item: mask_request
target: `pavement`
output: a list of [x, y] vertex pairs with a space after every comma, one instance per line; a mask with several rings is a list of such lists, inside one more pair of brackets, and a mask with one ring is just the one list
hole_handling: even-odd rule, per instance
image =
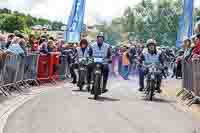
[[138, 82], [135, 77], [128, 81], [125, 81], [120, 78], [111, 78], [109, 81], [109, 92], [105, 94], [97, 101], [87, 92], [79, 92], [77, 87], [68, 83], [61, 84], [57, 84], [57, 86], [43, 87], [43, 92], [32, 93], [33, 97], [26, 101], [9, 114], [3, 127], [3, 133], [200, 133], [200, 121], [191, 114], [183, 111], [176, 106], [176, 98], [172, 96], [162, 95], [156, 95], [153, 102], [145, 100], [144, 94], [137, 91], [138, 87]]
[[164, 89], [163, 95], [165, 95], [169, 97], [176, 97], [176, 99], [177, 103], [176, 101], [176, 106], [180, 107], [178, 108], [185, 112], [192, 113], [193, 117], [200, 119], [200, 105], [198, 104], [194, 104], [190, 107], [187, 106], [188, 101], [189, 102], [188, 100], [184, 101], [180, 98], [182, 97], [177, 97], [176, 96], [177, 92], [179, 92], [181, 90], [182, 86], [182, 80], [172, 79], [167, 79], [169, 80], [165, 80], [163, 83], [163, 87], [162, 85], [163, 91]]

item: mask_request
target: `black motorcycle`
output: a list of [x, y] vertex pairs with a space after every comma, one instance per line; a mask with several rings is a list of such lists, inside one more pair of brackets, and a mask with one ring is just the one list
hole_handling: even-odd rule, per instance
[[77, 85], [81, 91], [82, 91], [85, 84], [86, 84], [87, 72], [87, 59], [85, 58], [79, 58], [79, 62], [78, 77], [79, 77], [78, 80]]
[[92, 88], [92, 92], [91, 92], [94, 96], [95, 101], [97, 98], [98, 100], [99, 95], [101, 95], [103, 91], [102, 92], [103, 86], [103, 73], [102, 71], [104, 60], [102, 57], [95, 57], [94, 60], [94, 69], [92, 79], [93, 79]]
[[152, 64], [148, 66], [148, 73], [146, 79], [146, 88], [145, 92], [147, 99], [149, 99], [151, 102], [153, 99], [153, 97], [156, 91], [160, 87], [159, 83], [160, 85], [160, 81], [159, 76], [160, 76], [162, 72], [161, 71], [162, 68], [155, 64]]

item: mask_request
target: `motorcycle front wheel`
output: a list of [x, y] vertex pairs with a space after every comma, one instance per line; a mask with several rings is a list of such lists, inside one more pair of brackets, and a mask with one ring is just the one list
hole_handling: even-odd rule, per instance
[[78, 86], [81, 91], [82, 91], [84, 84], [84, 72], [82, 71], [79, 72], [79, 77]]
[[148, 98], [151, 102], [153, 100], [154, 92], [155, 88], [154, 90], [155, 86], [155, 83], [153, 81], [149, 81], [149, 89]]
[[100, 85], [101, 81], [100, 83], [101, 79], [101, 75], [95, 75], [94, 84], [94, 99], [97, 100], [99, 95], [99, 90], [100, 92], [99, 88], [100, 90]]

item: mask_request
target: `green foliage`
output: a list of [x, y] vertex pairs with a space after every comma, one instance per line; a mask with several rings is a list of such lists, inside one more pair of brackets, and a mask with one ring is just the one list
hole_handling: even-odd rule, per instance
[[22, 31], [25, 32], [30, 32], [31, 27], [35, 25], [43, 25], [41, 26], [48, 25], [52, 25], [54, 28], [54, 30], [60, 30], [61, 26], [63, 26], [63, 23], [61, 22], [52, 22], [46, 19], [41, 18], [37, 18], [30, 15], [31, 14], [26, 14], [16, 11], [12, 11], [6, 8], [2, 8], [4, 9], [0, 9], [0, 30], [2, 30], [8, 32], [12, 32], [16, 30]]
[[59, 22], [53, 22], [52, 25], [52, 30], [60, 30], [63, 25], [63, 23]]
[[26, 27], [25, 28], [20, 31], [20, 32], [25, 33], [23, 34], [30, 36], [28, 35], [32, 34], [32, 30], [30, 28]]
[[5, 16], [6, 17], [2, 20], [1, 25], [1, 30], [9, 32], [14, 32], [16, 30], [21, 30], [25, 28], [25, 23], [24, 19], [18, 16], [12, 15], [9, 15]]
[[106, 42], [112, 45], [117, 45], [119, 40], [120, 40], [121, 37], [119, 32], [106, 32], [105, 35], [105, 42]]
[[4, 9], [0, 9], [0, 14], [6, 13], [4, 14], [11, 14], [11, 10], [10, 10], [6, 8], [2, 8]]
[[[159, 45], [166, 45], [170, 46], [175, 45], [176, 39], [176, 33], [178, 29], [178, 19], [179, 17], [182, 13], [183, 6], [182, 4], [182, 0], [160, 0], [155, 3], [150, 0], [142, 0], [141, 2], [136, 5], [131, 7], [131, 6], [127, 7], [125, 11], [124, 12], [123, 16], [116, 18], [115, 17], [110, 25], [109, 25], [105, 23], [103, 24], [103, 28], [99, 28], [100, 31], [107, 32], [120, 32], [121, 34], [126, 33], [135, 33], [129, 36], [133, 36], [133, 39], [141, 39], [145, 41], [150, 38], [152, 38], [156, 39]], [[195, 9], [194, 16], [200, 16], [200, 11], [199, 9]], [[119, 40], [118, 38], [117, 41]]]

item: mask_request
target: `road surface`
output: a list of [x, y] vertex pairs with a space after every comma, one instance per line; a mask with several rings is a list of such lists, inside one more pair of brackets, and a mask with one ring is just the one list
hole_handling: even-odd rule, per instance
[[110, 92], [106, 94], [98, 101], [93, 100], [91, 95], [86, 92], [82, 92], [76, 91], [77, 87], [70, 85], [72, 84], [67, 83], [57, 88], [48, 91], [31, 100], [18, 109], [10, 116], [4, 129], [4, 133], [200, 133], [200, 126], [199, 121], [195, 120], [190, 114], [182, 112], [174, 106], [175, 99], [170, 98], [168, 97], [156, 96], [155, 101], [151, 102], [144, 100], [143, 94], [137, 92], [137, 80], [125, 81], [114, 78], [109, 81]]

